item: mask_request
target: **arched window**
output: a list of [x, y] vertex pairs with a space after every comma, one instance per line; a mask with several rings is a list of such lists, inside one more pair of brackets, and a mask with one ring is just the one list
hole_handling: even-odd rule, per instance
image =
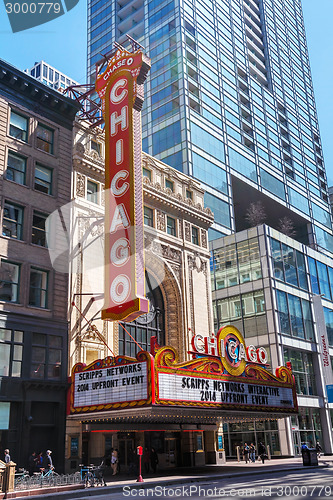
[[123, 325], [130, 334], [144, 350], [150, 351], [150, 341], [152, 336], [156, 336], [159, 345], [165, 345], [164, 312], [164, 304], [161, 291], [156, 281], [153, 276], [146, 272], [145, 276], [146, 280], [146, 296], [149, 300], [149, 312], [139, 317], [134, 321], [129, 323], [120, 323], [119, 328], [119, 354], [134, 357], [140, 349], [130, 336], [126, 332], [122, 326]]

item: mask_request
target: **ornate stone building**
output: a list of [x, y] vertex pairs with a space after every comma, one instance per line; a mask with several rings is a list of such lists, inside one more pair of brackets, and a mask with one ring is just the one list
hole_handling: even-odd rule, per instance
[[[198, 182], [144, 153], [142, 158], [144, 205], [146, 292], [150, 302], [150, 312], [131, 323], [102, 322], [100, 311], [103, 304], [104, 265], [103, 248], [103, 219], [104, 139], [102, 130], [90, 130], [86, 124], [76, 123], [73, 162], [72, 238], [73, 242], [70, 279], [71, 303], [70, 318], [69, 369], [77, 362], [89, 363], [113, 354], [135, 355], [141, 347], [149, 351], [151, 337], [155, 337], [159, 345], [172, 345], [184, 360], [187, 356], [193, 331], [206, 336], [213, 331], [213, 323], [207, 231], [213, 221], [213, 215], [209, 208], [204, 207], [204, 192]], [[67, 429], [66, 459], [69, 471], [74, 469], [83, 457], [93, 461], [107, 455], [111, 446], [123, 447], [127, 424], [123, 424], [123, 433], [113, 434], [103, 433], [90, 434], [79, 422], [68, 419]], [[130, 443], [126, 447], [135, 445], [135, 432], [131, 433]], [[165, 456], [165, 462], [171, 452], [169, 443]], [[124, 463], [127, 459], [126, 451], [123, 457]]]

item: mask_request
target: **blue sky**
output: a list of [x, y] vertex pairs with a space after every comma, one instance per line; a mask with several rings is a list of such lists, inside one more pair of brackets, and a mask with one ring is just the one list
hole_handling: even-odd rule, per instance
[[[40, 27], [13, 34], [6, 14], [4, 4], [0, 2], [0, 57], [21, 69], [31, 67], [35, 61], [44, 60], [83, 84], [86, 80], [86, 0], [80, 0], [78, 5], [72, 10], [61, 17]], [[333, 142], [331, 138], [331, 118], [333, 114], [333, 102], [331, 90], [331, 84], [333, 73], [332, 65], [333, 43], [332, 29], [333, 9], [333, 0], [302, 0], [315, 93], [328, 180], [328, 185], [333, 185]]]

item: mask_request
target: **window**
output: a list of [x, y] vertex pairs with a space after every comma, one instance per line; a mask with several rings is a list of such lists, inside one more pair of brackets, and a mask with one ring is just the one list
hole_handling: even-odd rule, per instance
[[28, 132], [28, 118], [18, 114], [13, 111], [11, 111], [10, 122], [10, 126], [9, 135], [17, 139], [27, 142]]
[[144, 206], [144, 225], [148, 226], [153, 227], [154, 224], [153, 209], [152, 209], [148, 207]]
[[314, 332], [312, 315], [310, 302], [290, 294], [277, 290], [276, 290], [278, 314], [280, 325], [280, 332], [286, 335], [313, 341], [314, 339]]
[[176, 236], [176, 221], [174, 218], [167, 216], [167, 234], [174, 236]]
[[29, 305], [41, 308], [47, 308], [47, 292], [48, 272], [37, 269], [32, 268], [30, 272], [30, 278], [29, 301]]
[[46, 241], [46, 230], [45, 223], [47, 216], [36, 212], [33, 213], [32, 234], [32, 243], [41, 246], [45, 247], [47, 246]]
[[98, 184], [94, 182], [87, 180], [87, 200], [96, 204], [98, 204]]
[[308, 290], [308, 286], [306, 272], [304, 255], [300, 252], [285, 244], [281, 243], [275, 239], [271, 239], [271, 243], [274, 277], [289, 284], [303, 289]]
[[91, 150], [97, 151], [96, 152], [100, 155], [101, 153], [101, 144], [93, 140], [91, 140]]
[[174, 189], [174, 184], [171, 180], [167, 179], [165, 181], [165, 186], [166, 188], [171, 190], [173, 193]]
[[9, 329], [0, 328], [0, 342], [1, 346], [0, 353], [0, 376], [21, 377], [21, 373], [23, 353], [23, 331], [13, 331]]
[[295, 377], [296, 386], [296, 390], [297, 394], [306, 395], [314, 395], [317, 393], [316, 388], [314, 371], [313, 366], [312, 354], [288, 348], [284, 348], [284, 357], [285, 363], [289, 361], [291, 362], [294, 377]]
[[[157, 282], [150, 274], [145, 273], [146, 283], [146, 295], [149, 301], [149, 312], [139, 317], [135, 320], [129, 323], [125, 323], [126, 332], [122, 326], [122, 323], [119, 323], [119, 355], [135, 356], [139, 350], [137, 343], [145, 350], [149, 350], [152, 335], [156, 338], [159, 345], [165, 345], [165, 333], [164, 310], [164, 304], [162, 294]], [[131, 337], [126, 333], [129, 332]]]
[[35, 171], [35, 179], [34, 188], [39, 191], [50, 195], [52, 194], [52, 169], [36, 164]]
[[6, 179], [24, 185], [25, 183], [26, 162], [26, 158], [24, 158], [12, 152], [9, 152], [8, 155], [6, 175]]
[[2, 233], [4, 237], [5, 236], [21, 240], [22, 238], [23, 213], [23, 208], [17, 205], [5, 201], [4, 207], [3, 220], [3, 229]]
[[144, 167], [143, 167], [142, 171], [143, 177], [147, 177], [151, 182], [152, 177], [151, 172], [150, 170]]
[[0, 271], [0, 300], [11, 302], [18, 302], [19, 292], [20, 265], [10, 262], [6, 261], [2, 261]]
[[186, 190], [186, 198], [192, 200], [193, 202], [193, 192], [187, 189]]
[[36, 134], [36, 147], [41, 150], [48, 153], [53, 154], [54, 146], [54, 131], [38, 123]]
[[32, 341], [31, 368], [30, 377], [36, 379], [60, 380], [61, 376], [62, 346], [63, 348], [62, 337], [59, 336], [49, 335], [38, 333], [33, 333]]
[[199, 245], [199, 232], [197, 227], [193, 226], [192, 227], [192, 243], [196, 245]]

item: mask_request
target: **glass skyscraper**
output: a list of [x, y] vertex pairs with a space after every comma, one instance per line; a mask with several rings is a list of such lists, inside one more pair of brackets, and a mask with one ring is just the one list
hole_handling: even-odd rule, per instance
[[325, 252], [333, 249], [332, 223], [328, 202], [327, 184], [310, 69], [302, 11], [301, 0], [88, 0], [88, 78], [94, 79], [94, 65], [101, 55], [112, 50], [114, 41], [125, 44], [127, 32], [145, 47], [152, 60], [152, 67], [147, 85], [143, 117], [143, 150], [201, 181], [206, 189], [205, 203], [212, 208], [215, 215], [215, 223], [210, 235], [211, 239], [246, 228], [244, 216], [251, 201], [261, 201], [265, 210], [267, 224], [277, 228], [277, 219], [286, 216], [291, 219], [297, 232], [296, 239]]

